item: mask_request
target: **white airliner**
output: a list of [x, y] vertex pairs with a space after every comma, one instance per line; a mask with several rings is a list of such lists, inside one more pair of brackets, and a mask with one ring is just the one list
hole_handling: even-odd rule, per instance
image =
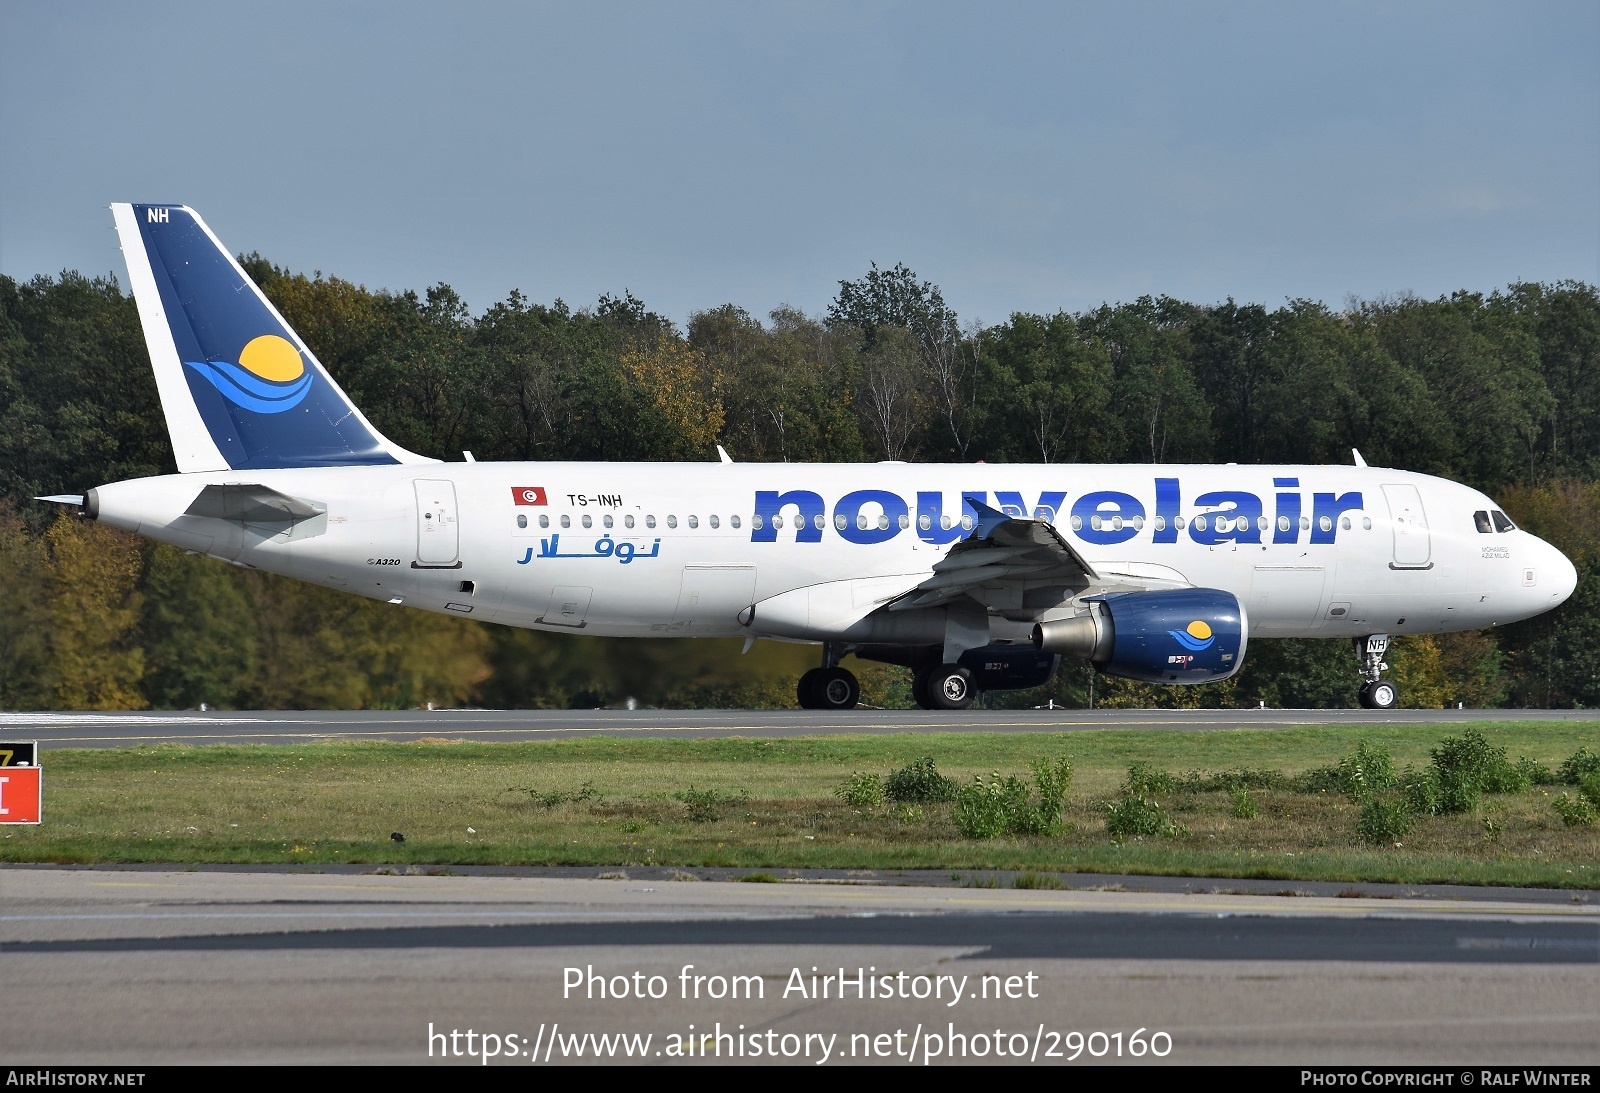
[[1352, 466], [909, 464], [763, 464], [717, 463], [446, 463], [405, 451], [382, 436], [354, 405], [195, 212], [181, 205], [112, 205], [180, 474], [100, 485], [82, 497], [51, 497], [110, 525], [220, 559], [411, 607], [543, 631], [620, 636], [740, 636], [822, 644], [821, 665], [800, 679], [801, 706], [837, 710], [856, 705], [858, 682], [838, 661], [848, 655], [914, 667], [916, 700], [926, 708], [963, 709], [978, 691], [1040, 685], [1067, 655], [1113, 676], [1186, 685], [1225, 679], [1240, 670], [1248, 636], [1353, 638], [1365, 707], [1393, 707], [1398, 689], [1382, 677], [1389, 636], [1486, 628], [1530, 617], [1561, 604], [1575, 589], [1575, 568], [1556, 548], [1517, 528], [1486, 495], [1457, 483], [1407, 471]]

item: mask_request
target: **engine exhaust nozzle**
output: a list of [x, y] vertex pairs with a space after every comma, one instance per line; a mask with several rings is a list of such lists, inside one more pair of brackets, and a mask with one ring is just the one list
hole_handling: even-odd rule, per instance
[[1033, 645], [1039, 650], [1101, 664], [1111, 658], [1114, 642], [1114, 628], [1111, 620], [1101, 604], [1094, 604], [1088, 614], [1036, 624], [1032, 632]]

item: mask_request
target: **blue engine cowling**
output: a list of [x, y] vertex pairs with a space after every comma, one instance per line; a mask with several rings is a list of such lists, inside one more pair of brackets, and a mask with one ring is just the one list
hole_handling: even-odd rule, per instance
[[1057, 655], [1040, 651], [1025, 645], [990, 645], [967, 651], [960, 656], [958, 663], [970, 673], [975, 688], [986, 691], [991, 690], [1025, 689], [1042, 685], [1049, 680], [1056, 666]]
[[1227, 679], [1242, 665], [1247, 638], [1247, 622], [1242, 608], [1235, 595], [1218, 589], [1197, 588], [1154, 592], [1137, 592], [1108, 596], [1102, 601], [1113, 627], [1110, 655], [1096, 665], [1107, 674], [1148, 682], [1167, 684], [1195, 684]]

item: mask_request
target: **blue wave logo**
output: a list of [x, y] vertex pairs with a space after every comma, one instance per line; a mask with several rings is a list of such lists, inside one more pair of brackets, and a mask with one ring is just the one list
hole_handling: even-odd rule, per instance
[[299, 405], [310, 390], [314, 377], [306, 369], [300, 353], [289, 341], [277, 335], [267, 334], [253, 339], [240, 353], [238, 363], [223, 361], [185, 362], [186, 366], [201, 376], [228, 401], [241, 408], [264, 414], [282, 413]]
[[1197, 620], [1190, 623], [1184, 631], [1172, 630], [1167, 631], [1180, 645], [1192, 652], [1199, 652], [1210, 648], [1216, 639], [1211, 628], [1205, 621]]

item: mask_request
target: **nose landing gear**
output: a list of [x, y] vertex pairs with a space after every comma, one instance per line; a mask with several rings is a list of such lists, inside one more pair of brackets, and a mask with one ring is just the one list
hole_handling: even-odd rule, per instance
[[1395, 684], [1381, 678], [1382, 673], [1390, 667], [1383, 659], [1389, 644], [1389, 637], [1385, 634], [1376, 634], [1353, 639], [1354, 650], [1362, 666], [1360, 670], [1365, 680], [1359, 692], [1359, 700], [1362, 708], [1387, 710], [1394, 708], [1398, 701], [1398, 690]]

